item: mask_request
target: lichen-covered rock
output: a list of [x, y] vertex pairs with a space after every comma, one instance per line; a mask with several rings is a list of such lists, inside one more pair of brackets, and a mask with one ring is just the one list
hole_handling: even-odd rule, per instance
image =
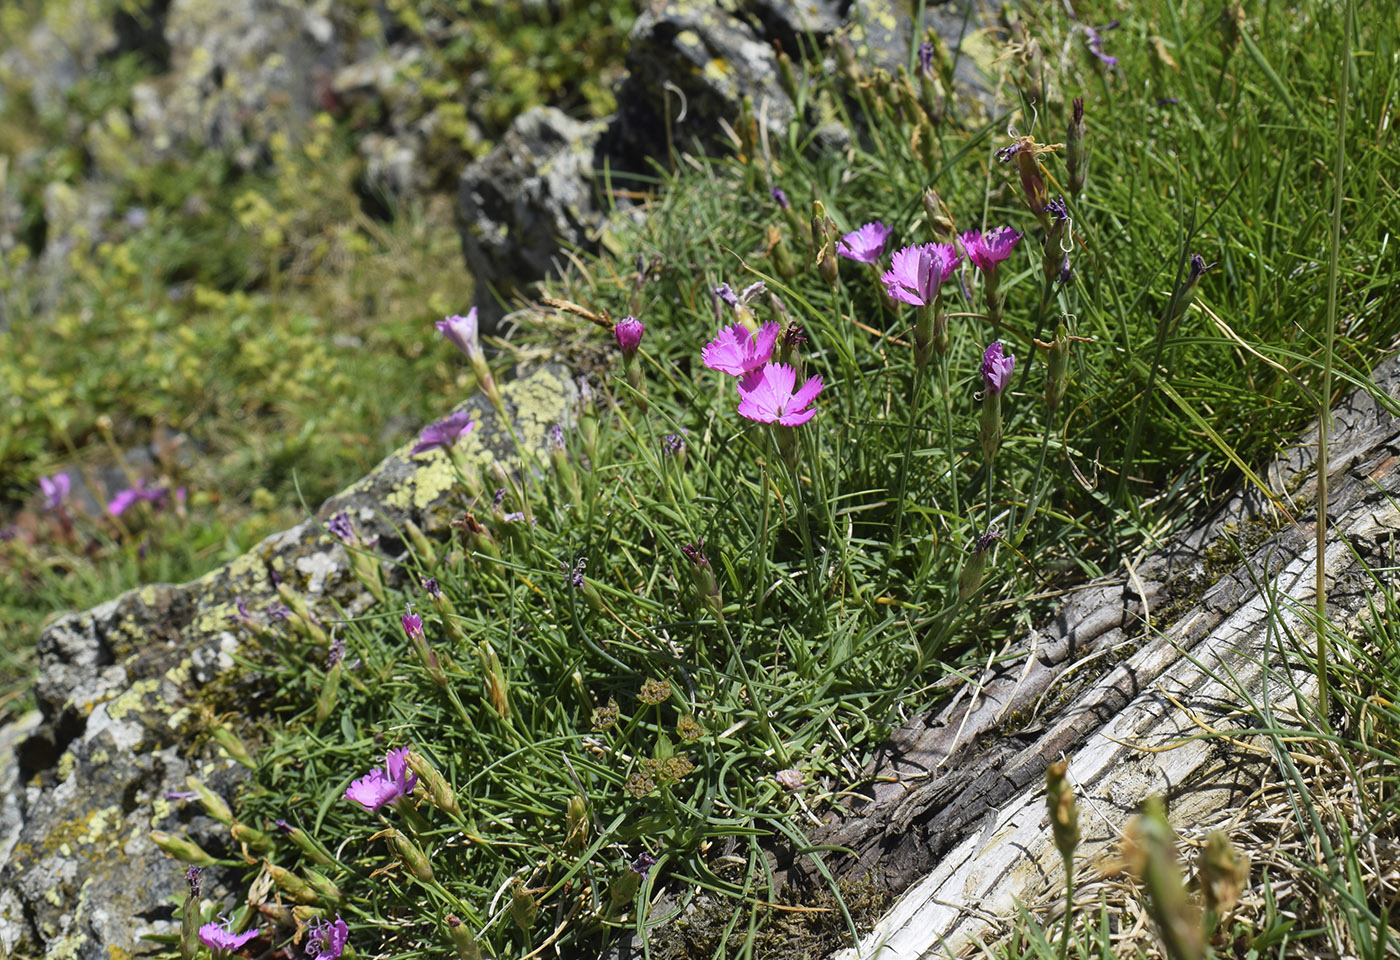
[[582, 123], [551, 107], [536, 107], [517, 118], [495, 149], [487, 156], [467, 166], [460, 178], [457, 217], [466, 262], [478, 285], [477, 305], [487, 323], [501, 316], [490, 291], [507, 298], [520, 286], [551, 274], [562, 248], [592, 249], [604, 214], [594, 181], [599, 143], [605, 126], [602, 122]]
[[[431, 536], [447, 531], [446, 504], [454, 487], [454, 471], [442, 450], [411, 457], [405, 447], [369, 475], [323, 505], [314, 518], [264, 541], [250, 553], [188, 585], [150, 585], [53, 624], [41, 635], [36, 696], [42, 718], [19, 744], [12, 763], [0, 765], [0, 789], [9, 782], [0, 811], [0, 957], [105, 960], [154, 950], [141, 936], [173, 931], [172, 897], [183, 894], [182, 866], [153, 845], [151, 829], [188, 836], [214, 856], [233, 855], [228, 831], [178, 795], [192, 773], [229, 798], [242, 770], [212, 744], [194, 748], [206, 726], [200, 710], [210, 682], [237, 689], [253, 682], [233, 669], [240, 634], [233, 621], [241, 600], [250, 617], [258, 620], [277, 598], [273, 577], [290, 586], [318, 616], [366, 608], [370, 599], [350, 572], [346, 548], [324, 530], [327, 519], [344, 510], [365, 538], [377, 536], [379, 552], [391, 557], [402, 553], [402, 524], [410, 519]], [[523, 449], [543, 451], [551, 424], [570, 421], [577, 391], [568, 371], [554, 365], [502, 384], [500, 391]], [[489, 404], [478, 396], [466, 404], [480, 424], [459, 443], [459, 454], [483, 468], [493, 460], [518, 470], [517, 446]]]
[[713, 0], [670, 0], [643, 12], [632, 28], [627, 56], [628, 75], [618, 92], [620, 137], [624, 153], [635, 157], [664, 156], [669, 148], [711, 150], [724, 141], [722, 121], [735, 122], [740, 102], [747, 95], [774, 130], [782, 130], [793, 114], [793, 104], [779, 86], [776, 52], [770, 40], [748, 21]]

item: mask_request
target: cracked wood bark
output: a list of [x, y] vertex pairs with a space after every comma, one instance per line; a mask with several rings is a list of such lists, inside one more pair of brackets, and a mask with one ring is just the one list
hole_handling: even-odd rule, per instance
[[[978, 693], [957, 698], [932, 717], [901, 728], [872, 767], [873, 797], [865, 808], [814, 841], [848, 847], [857, 855], [839, 868], [844, 874], [873, 873], [897, 892], [915, 884], [859, 945], [841, 954], [841, 960], [910, 958], [966, 953], [1014, 914], [1014, 902], [1061, 880], [1044, 807], [1043, 778], [1046, 764], [1064, 755], [1081, 801], [1085, 837], [1078, 856], [1091, 860], [1107, 855], [1122, 826], [1148, 794], [1162, 792], [1173, 798], [1172, 818], [1184, 823], [1250, 793], [1267, 759], [1211, 740], [1194, 740], [1159, 753], [1138, 749], [1179, 743], [1199, 729], [1182, 708], [1215, 724], [1239, 705], [1240, 695], [1273, 703], [1313, 689], [1311, 676], [1279, 640], [1289, 631], [1306, 636], [1313, 595], [1314, 519], [1303, 508], [1315, 499], [1315, 428], [1271, 464], [1264, 477], [1283, 507], [1252, 488], [1235, 495], [1210, 519], [1115, 580], [1088, 584], [1050, 622], [1023, 644], [1025, 659], [981, 677]], [[1370, 579], [1362, 566], [1381, 567], [1400, 519], [1400, 426], [1390, 412], [1400, 394], [1400, 366], [1392, 357], [1375, 370], [1374, 383], [1389, 405], [1358, 389], [1335, 408], [1330, 453], [1329, 612], [1344, 622], [1364, 607]], [[1204, 580], [1203, 554], [1252, 519], [1278, 530], [1242, 552], [1234, 568], [1189, 604], [1183, 602]], [[1026, 718], [1016, 729], [999, 729], [1007, 718]], [[1068, 703], [1045, 714], [1045, 702]]]

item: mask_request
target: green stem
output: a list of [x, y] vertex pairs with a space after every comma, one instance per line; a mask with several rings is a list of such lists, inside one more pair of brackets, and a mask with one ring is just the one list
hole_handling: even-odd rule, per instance
[[1315, 553], [1315, 621], [1319, 716], [1324, 724], [1329, 714], [1330, 694], [1327, 674], [1328, 644], [1326, 633], [1326, 554], [1329, 461], [1328, 456], [1332, 370], [1335, 344], [1341, 225], [1346, 149], [1346, 120], [1349, 107], [1349, 83], [1352, 66], [1351, 34], [1354, 0], [1347, 0], [1343, 36], [1344, 58], [1338, 103], [1337, 132], [1337, 148], [1334, 170], [1334, 200], [1329, 262], [1329, 285], [1325, 349], [1323, 361], [1323, 383], [1318, 400], [1319, 416], [1317, 463], [1318, 482]]
[[[1037, 464], [1031, 485], [1032, 497], [1028, 504], [1026, 513], [1011, 542], [1013, 546], [1018, 546], [1025, 534], [1032, 520], [1043, 492], [1040, 482], [1046, 457], [1050, 435], [1053, 426], [1052, 422], [1047, 421], [1043, 435]], [[1013, 505], [1012, 522], [1008, 525], [1015, 529]]]
[[1074, 886], [1073, 863], [1072, 854], [1062, 856], [1066, 877], [1066, 899], [1064, 928], [1060, 950], [1060, 960], [1067, 960], [1069, 943], [1071, 934]]
[[758, 718], [760, 729], [771, 744], [781, 767], [786, 768], [790, 766], [789, 756], [779, 736], [771, 724], [765, 699], [749, 673], [744, 658], [732, 636], [725, 621], [716, 619], [729, 647], [731, 655], [738, 667], [742, 676]]
[[951, 497], [953, 515], [960, 515], [960, 500], [953, 421], [953, 401], [951, 393], [951, 356], [944, 353], [941, 364], [941, 373], [945, 401], [944, 408], [944, 420], [947, 443], [947, 453], [949, 464], [949, 486]]
[[916, 366], [912, 384], [904, 446], [899, 470], [894, 529], [890, 550], [886, 563], [886, 576], [899, 552], [910, 462], [912, 455], [912, 448], [925, 374], [925, 366]]

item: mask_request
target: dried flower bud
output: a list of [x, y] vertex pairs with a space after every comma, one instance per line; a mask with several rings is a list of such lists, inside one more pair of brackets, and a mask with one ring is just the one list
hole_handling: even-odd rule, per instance
[[1128, 825], [1123, 859], [1147, 890], [1149, 911], [1157, 925], [1169, 960], [1202, 960], [1206, 951], [1199, 908], [1192, 905], [1183, 879], [1171, 828], [1166, 818], [1164, 802], [1159, 795], [1145, 800], [1143, 812]]
[[424, 883], [431, 883], [434, 879], [434, 873], [430, 862], [420, 847], [411, 839], [399, 831], [391, 828], [387, 833], [387, 837], [410, 874]]
[[1242, 891], [1248, 883], [1249, 871], [1249, 858], [1235, 849], [1226, 835], [1219, 831], [1214, 831], [1208, 835], [1200, 863], [1201, 886], [1206, 907], [1217, 919], [1228, 913], [1236, 904]]
[[587, 810], [587, 803], [583, 797], [575, 795], [568, 801], [566, 812], [565, 847], [571, 853], [577, 854], [587, 843], [590, 830], [590, 823]]
[[296, 873], [264, 860], [263, 869], [277, 886], [287, 895], [298, 902], [306, 904], [318, 904], [320, 900], [314, 889]]
[[192, 775], [186, 777], [186, 786], [196, 794], [207, 814], [214, 819], [226, 825], [231, 825], [233, 821], [233, 814], [226, 802], [218, 795], [214, 793], [200, 780]]
[[1087, 178], [1088, 152], [1085, 139], [1084, 108], [1084, 100], [1082, 96], [1074, 99], [1071, 119], [1069, 123], [1066, 138], [1066, 162], [1070, 192], [1076, 197], [1082, 193]]
[[531, 894], [522, 881], [517, 878], [512, 884], [511, 893], [510, 913], [513, 920], [522, 933], [528, 934], [538, 914], [538, 905], [535, 897]]
[[455, 915], [450, 914], [445, 918], [457, 957], [461, 960], [482, 960], [482, 951], [470, 929]]

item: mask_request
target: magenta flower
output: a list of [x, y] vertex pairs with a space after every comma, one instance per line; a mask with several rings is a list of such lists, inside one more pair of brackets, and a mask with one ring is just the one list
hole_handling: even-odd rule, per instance
[[881, 280], [886, 285], [888, 297], [915, 306], [929, 306], [936, 297], [940, 286], [952, 276], [962, 258], [951, 244], [928, 244], [906, 247], [893, 254], [891, 269], [882, 275]]
[[419, 441], [411, 450], [410, 455], [416, 455], [437, 448], [448, 449], [455, 445], [456, 441], [474, 429], [476, 422], [467, 411], [457, 411], [443, 420], [424, 428], [420, 434]]
[[479, 338], [477, 308], [473, 307], [466, 316], [453, 315], [436, 322], [436, 328], [469, 358], [474, 358], [482, 353]]
[[108, 504], [107, 511], [112, 517], [118, 517], [139, 501], [144, 501], [158, 507], [163, 505], [168, 495], [168, 488], [163, 487], [152, 489], [145, 488], [143, 481], [138, 481], [137, 486], [118, 492]]
[[623, 354], [625, 359], [630, 361], [635, 355], [638, 349], [645, 330], [645, 325], [634, 317], [629, 315], [616, 323], [613, 332], [617, 343]]
[[240, 934], [233, 933], [231, 929], [232, 920], [225, 920], [221, 923], [211, 922], [200, 927], [199, 936], [202, 942], [212, 950], [230, 952], [239, 949], [257, 936], [257, 930], [253, 929]]
[[368, 775], [355, 781], [346, 790], [346, 798], [361, 804], [367, 811], [376, 812], [387, 804], [392, 803], [411, 793], [418, 780], [417, 774], [409, 774], [407, 761], [408, 747], [388, 751], [384, 768], [375, 767]]
[[67, 473], [61, 472], [51, 477], [41, 476], [38, 481], [40, 489], [45, 498], [44, 510], [58, 510], [71, 491], [71, 479]]
[[744, 376], [766, 364], [771, 358], [780, 330], [779, 323], [770, 321], [763, 326], [755, 337], [743, 324], [736, 323], [719, 331], [718, 336], [702, 349], [703, 364], [708, 368], [736, 376]]
[[338, 914], [334, 922], [323, 920], [312, 924], [306, 947], [306, 953], [314, 960], [338, 960], [342, 955], [348, 939], [348, 926]]
[[401, 622], [404, 630], [409, 639], [413, 639], [424, 635], [424, 631], [422, 621], [420, 616], [411, 612], [408, 612], [401, 616]]
[[995, 341], [986, 348], [981, 368], [981, 372], [986, 390], [992, 394], [1000, 394], [1009, 383], [1015, 366], [1015, 355], [1003, 355], [1003, 347], [1000, 341]]
[[966, 231], [960, 238], [969, 259], [980, 271], [989, 276], [994, 274], [998, 265], [1009, 258], [1014, 248], [1022, 235], [1009, 226], [1004, 226], [988, 231], [984, 234], [976, 230]]
[[796, 373], [793, 367], [785, 364], [768, 363], [764, 367], [749, 374], [739, 384], [738, 389], [741, 400], [737, 411], [743, 416], [759, 422], [776, 423], [791, 427], [803, 424], [815, 416], [816, 411], [808, 407], [823, 390], [823, 382], [820, 376], [812, 376], [794, 393]]
[[878, 220], [864, 225], [855, 231], [845, 234], [837, 244], [837, 251], [840, 255], [856, 261], [871, 264], [875, 263], [883, 256], [884, 247], [893, 230]]

